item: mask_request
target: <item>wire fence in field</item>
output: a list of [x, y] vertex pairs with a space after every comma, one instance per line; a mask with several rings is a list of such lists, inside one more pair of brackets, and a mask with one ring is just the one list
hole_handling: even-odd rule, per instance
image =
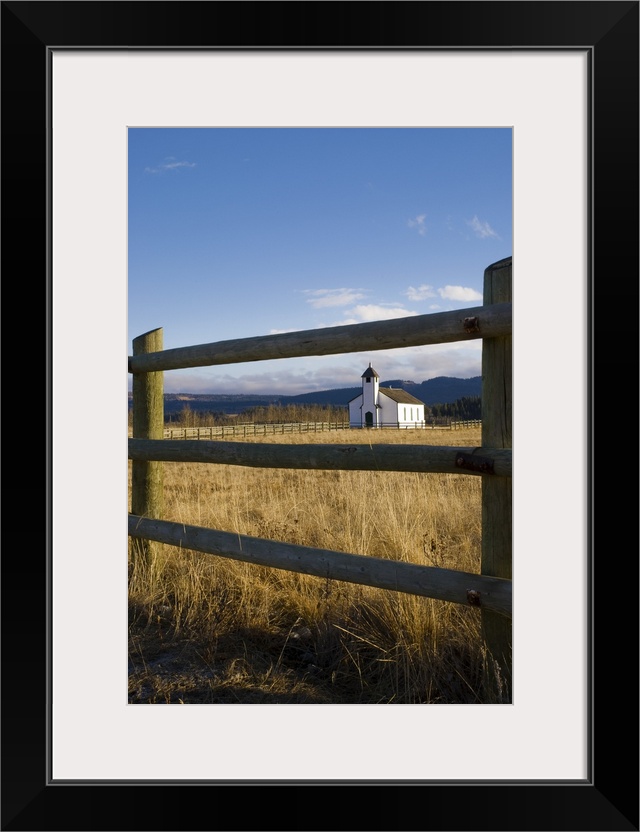
[[[172, 427], [163, 429], [163, 439], [214, 439], [218, 438], [278, 435], [297, 433], [312, 433], [347, 430], [367, 430], [367, 428], [352, 428], [348, 421], [340, 422], [303, 422], [281, 423], [245, 423], [229, 425], [219, 425], [200, 427]], [[469, 420], [455, 421], [448, 419], [428, 420], [421, 423], [406, 425], [398, 423], [386, 423], [372, 430], [386, 429], [391, 430], [459, 430], [483, 426], [481, 420]], [[133, 437], [133, 429], [129, 427], [129, 436]]]

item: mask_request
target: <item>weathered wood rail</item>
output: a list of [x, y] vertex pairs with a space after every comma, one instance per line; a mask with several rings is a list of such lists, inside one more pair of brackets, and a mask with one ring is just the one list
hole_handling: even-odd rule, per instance
[[139, 352], [129, 357], [128, 370], [135, 374], [273, 359], [359, 352], [464, 341], [511, 335], [512, 315], [511, 301], [488, 306], [476, 307], [458, 311], [437, 313], [390, 320], [238, 339], [144, 353]]
[[506, 616], [511, 615], [511, 581], [471, 573], [419, 565], [380, 558], [332, 551], [213, 530], [196, 526], [129, 515], [129, 534], [188, 549], [261, 565], [325, 578], [355, 583], [427, 597], [436, 597], [443, 600], [466, 605], [475, 597], [482, 597], [485, 608]]
[[430, 473], [462, 473], [481, 476], [487, 472], [487, 466], [495, 476], [508, 477], [512, 475], [512, 449], [482, 449], [481, 455], [477, 448], [438, 446], [344, 444], [272, 445], [196, 440], [165, 440], [161, 443], [151, 440], [132, 438], [129, 442], [129, 459], [134, 460], [197, 463], [212, 463], [267, 468], [388, 471]]
[[[511, 691], [512, 542], [511, 458], [511, 406], [512, 384], [511, 346], [512, 308], [511, 303], [512, 257], [493, 264], [485, 270], [483, 306], [456, 311], [385, 321], [288, 333], [163, 350], [161, 328], [135, 338], [127, 369], [133, 374], [133, 436], [129, 441], [129, 457], [132, 461], [132, 499], [128, 534], [143, 541], [142, 556], [151, 552], [152, 541], [277, 568], [378, 587], [477, 607], [482, 617], [482, 632], [486, 648], [497, 664], [503, 684]], [[482, 440], [480, 448], [337, 445], [273, 445], [164, 439], [163, 372], [168, 370], [283, 358], [347, 353], [473, 340], [482, 338]], [[162, 466], [165, 461], [201, 462], [261, 467], [458, 473], [482, 477], [482, 555], [479, 575], [255, 538], [163, 520]]]

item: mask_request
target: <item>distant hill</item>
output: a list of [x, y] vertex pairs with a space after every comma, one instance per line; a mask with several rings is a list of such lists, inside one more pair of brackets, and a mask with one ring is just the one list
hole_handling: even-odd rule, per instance
[[[418, 383], [409, 380], [395, 379], [380, 382], [380, 387], [391, 387], [405, 390], [427, 405], [452, 403], [463, 397], [481, 396], [482, 377], [478, 376], [466, 379], [447, 377], [438, 377]], [[335, 405], [344, 405], [361, 393], [361, 386], [313, 392], [292, 397], [282, 397], [292, 402]]]
[[[228, 413], [240, 413], [247, 408], [272, 404], [311, 404], [344, 406], [361, 392], [361, 385], [347, 388], [339, 388], [302, 394], [294, 396], [279, 395], [233, 394], [165, 394], [165, 411], [167, 415], [181, 412], [186, 405], [195, 411], [214, 411]], [[466, 379], [447, 377], [438, 377], [418, 383], [410, 380], [395, 379], [382, 381], [380, 386], [397, 388], [405, 390], [427, 405], [454, 403], [464, 397], [481, 396], [481, 376]]]

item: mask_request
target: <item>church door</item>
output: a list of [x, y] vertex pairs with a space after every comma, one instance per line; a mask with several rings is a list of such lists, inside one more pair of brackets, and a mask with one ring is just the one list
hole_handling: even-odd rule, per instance
[[373, 413], [369, 411], [368, 410], [365, 414], [365, 423], [366, 427], [373, 427]]

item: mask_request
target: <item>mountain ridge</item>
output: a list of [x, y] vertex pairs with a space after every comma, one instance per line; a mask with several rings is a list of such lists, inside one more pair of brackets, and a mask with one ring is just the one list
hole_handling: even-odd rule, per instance
[[[428, 405], [452, 403], [465, 396], [481, 396], [482, 380], [481, 376], [464, 379], [444, 376], [440, 376], [417, 383], [411, 380], [399, 379], [382, 380], [379, 387], [388, 387], [405, 390], [421, 401]], [[346, 404], [361, 393], [361, 385], [348, 388], [340, 388], [303, 394], [290, 398], [301, 403], [326, 404], [333, 404], [337, 405]]]
[[[219, 410], [238, 413], [249, 407], [273, 404], [312, 404], [332, 406], [346, 406], [350, 400], [360, 395], [362, 385], [345, 388], [336, 388], [295, 395], [265, 394], [214, 394], [169, 393], [164, 395], [166, 411], [176, 412], [187, 406], [199, 410]], [[420, 382], [403, 379], [393, 379], [382, 381], [380, 386], [405, 390], [427, 405], [455, 403], [459, 398], [481, 396], [482, 376], [477, 376], [465, 379], [445, 376], [441, 376]]]

